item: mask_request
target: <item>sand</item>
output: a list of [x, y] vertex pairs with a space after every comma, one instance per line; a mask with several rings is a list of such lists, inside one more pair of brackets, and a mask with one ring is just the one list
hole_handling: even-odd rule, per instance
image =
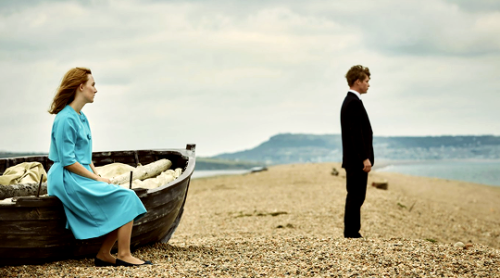
[[[157, 244], [137, 249], [134, 255], [154, 261], [155, 266], [135, 268], [94, 268], [90, 259], [60, 261], [39, 266], [0, 267], [0, 277], [33, 277], [38, 276], [67, 277], [326, 277], [500, 277], [500, 188], [469, 183], [431, 178], [413, 177], [399, 174], [374, 172], [369, 175], [369, 185], [374, 181], [388, 181], [389, 190], [382, 190], [369, 186], [365, 203], [362, 209], [362, 239], [346, 239], [342, 238], [345, 195], [345, 174], [337, 163], [276, 165], [263, 172], [234, 176], [211, 177], [192, 180], [183, 218], [178, 229], [168, 244]], [[330, 175], [333, 167], [341, 173], [337, 176]]]

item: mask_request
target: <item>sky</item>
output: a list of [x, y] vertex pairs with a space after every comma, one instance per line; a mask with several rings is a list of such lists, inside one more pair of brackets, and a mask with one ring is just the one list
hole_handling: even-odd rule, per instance
[[407, 0], [355, 1], [295, 0], [279, 1], [180, 0], [42, 1], [23, 1], [7, 0], [0, 3], [0, 151], [23, 152], [48, 152], [53, 116], [47, 112], [63, 76], [72, 67], [89, 67], [92, 71], [98, 92], [93, 103], [83, 108], [92, 129], [94, 151], [175, 148], [184, 148], [187, 143], [196, 143], [199, 156], [207, 156], [253, 148], [277, 133], [340, 134], [340, 107], [348, 89], [345, 74], [351, 66], [360, 64], [369, 67], [371, 73], [370, 90], [362, 98], [376, 136], [500, 135], [500, 1], [492, 0]]

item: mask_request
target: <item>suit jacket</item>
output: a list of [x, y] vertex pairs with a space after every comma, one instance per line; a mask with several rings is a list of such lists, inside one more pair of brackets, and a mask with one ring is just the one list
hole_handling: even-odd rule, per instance
[[363, 168], [363, 161], [368, 158], [374, 166], [373, 137], [373, 133], [367, 113], [362, 102], [355, 94], [348, 92], [348, 93], [343, 102], [341, 110], [341, 123], [342, 141], [343, 153], [342, 168]]

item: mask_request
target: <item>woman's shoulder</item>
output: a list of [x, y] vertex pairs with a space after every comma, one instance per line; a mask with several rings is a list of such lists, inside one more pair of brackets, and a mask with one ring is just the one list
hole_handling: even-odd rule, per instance
[[82, 118], [87, 119], [86, 115], [82, 112], [84, 111], [80, 111], [80, 118]]
[[64, 108], [58, 113], [57, 114], [54, 121], [56, 122], [67, 121], [72, 121], [77, 119], [76, 115], [77, 115], [72, 108], [68, 105]]

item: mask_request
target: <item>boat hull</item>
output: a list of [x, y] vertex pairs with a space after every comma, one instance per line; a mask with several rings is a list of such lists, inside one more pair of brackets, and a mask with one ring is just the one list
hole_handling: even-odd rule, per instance
[[[101, 245], [104, 237], [82, 240], [75, 239], [71, 231], [65, 228], [66, 220], [62, 204], [57, 197], [44, 196], [39, 198], [35, 197], [18, 197], [16, 201], [11, 204], [0, 204], [0, 265], [40, 264], [52, 261], [73, 258], [95, 256]], [[188, 145], [186, 150], [173, 149], [169, 150], [155, 150], [100, 152], [93, 153], [94, 165], [99, 166], [115, 162], [125, 163], [134, 166], [140, 164], [144, 165], [163, 158], [167, 158], [172, 161], [172, 168], [182, 168], [183, 172], [179, 178], [173, 181], [154, 189], [133, 189], [146, 207], [147, 212], [144, 217], [135, 222], [132, 233], [131, 244], [132, 249], [157, 242], [168, 242], [180, 222], [189, 187], [191, 176], [194, 170], [195, 162], [194, 145]], [[42, 162], [47, 172], [53, 163], [45, 157], [16, 158], [0, 159], [0, 173], [10, 166], [23, 162], [37, 161]]]

